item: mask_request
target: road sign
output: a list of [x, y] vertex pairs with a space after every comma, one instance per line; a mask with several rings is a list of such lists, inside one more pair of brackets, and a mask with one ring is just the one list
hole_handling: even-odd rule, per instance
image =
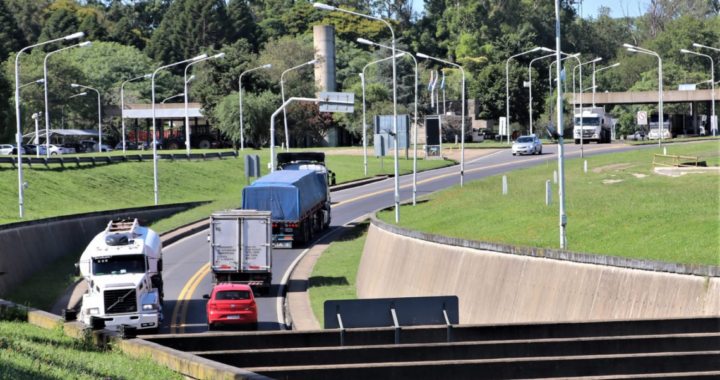
[[345, 113], [350, 113], [354, 112], [354, 93], [330, 92], [321, 92], [319, 97], [320, 101], [320, 106], [319, 111], [322, 112]]
[[499, 130], [499, 134], [504, 136], [508, 134], [507, 129], [507, 118], [505, 117], [500, 117], [499, 119], [500, 123]]
[[640, 125], [647, 125], [647, 111], [638, 111], [637, 116], [637, 124]]

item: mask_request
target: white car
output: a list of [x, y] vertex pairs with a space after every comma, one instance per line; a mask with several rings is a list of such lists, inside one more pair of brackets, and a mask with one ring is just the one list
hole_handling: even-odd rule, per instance
[[542, 154], [542, 144], [539, 138], [533, 134], [529, 136], [521, 136], [517, 138], [514, 142], [512, 148], [512, 155], [514, 156], [517, 154]]
[[[17, 149], [15, 145], [9, 144], [0, 144], [0, 155], [17, 155]], [[22, 154], [25, 154], [25, 149], [21, 147], [20, 149]]]
[[111, 152], [115, 149], [110, 148], [108, 145], [103, 144], [102, 147], [102, 151], [105, 152]]
[[[68, 153], [67, 148], [53, 144], [49, 144], [49, 151], [51, 156], [56, 155], [61, 155], [66, 154]], [[45, 144], [41, 144], [37, 146], [39, 150], [39, 154], [42, 156], [47, 154], [47, 148]]]
[[[659, 139], [660, 134], [658, 130], [659, 129], [651, 129], [648, 135], [648, 139], [655, 140], [655, 139]], [[670, 139], [671, 137], [670, 131], [667, 129], [663, 129], [662, 136], [663, 139]]]

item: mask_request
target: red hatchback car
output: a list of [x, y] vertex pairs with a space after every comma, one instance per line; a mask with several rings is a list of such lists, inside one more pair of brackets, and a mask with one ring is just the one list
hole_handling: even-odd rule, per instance
[[233, 325], [246, 326], [254, 330], [257, 329], [258, 314], [257, 307], [252, 290], [249, 285], [239, 284], [219, 284], [215, 286], [211, 295], [203, 295], [204, 298], [209, 300], [206, 307], [208, 330], [213, 330], [220, 325]]

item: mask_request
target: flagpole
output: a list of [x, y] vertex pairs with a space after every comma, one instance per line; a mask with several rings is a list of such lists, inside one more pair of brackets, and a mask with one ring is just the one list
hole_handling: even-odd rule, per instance
[[431, 69], [431, 73], [429, 86], [428, 90], [430, 90], [431, 99], [430, 100], [430, 104], [431, 110], [434, 105], [434, 93], [432, 83], [433, 85], [433, 72]]
[[[436, 97], [437, 101], [436, 102], [436, 111], [438, 115], [439, 113], [439, 88], [438, 88], [436, 93]], [[438, 78], [439, 80], [439, 76], [436, 70], [436, 85], [437, 83]]]
[[443, 91], [443, 114], [446, 114], [446, 110], [445, 93], [444, 85], [445, 83], [445, 74], [443, 70], [443, 79], [440, 86]]

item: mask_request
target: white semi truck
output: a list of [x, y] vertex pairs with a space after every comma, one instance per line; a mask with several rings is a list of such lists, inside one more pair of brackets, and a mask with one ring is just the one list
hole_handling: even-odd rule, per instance
[[121, 325], [129, 325], [137, 329], [152, 332], [158, 331], [162, 317], [163, 290], [162, 267], [162, 241], [156, 232], [140, 225], [137, 219], [110, 221], [105, 230], [97, 235], [84, 251], [76, 268], [87, 281], [88, 289], [83, 298], [79, 319], [89, 326], [93, 324], [91, 318], [101, 318], [107, 328], [117, 328]]
[[210, 266], [213, 273], [212, 280], [213, 287], [219, 283], [227, 283], [246, 284], [264, 294], [269, 294], [272, 281], [272, 256], [273, 252], [272, 235], [272, 215], [270, 211], [243, 210], [226, 210], [213, 213], [210, 218], [210, 232], [208, 236], [210, 247]]
[[612, 133], [612, 116], [608, 113], [606, 113], [604, 107], [583, 107], [580, 112], [575, 114], [574, 122], [573, 135], [575, 144], [580, 144], [582, 139], [584, 143], [595, 141], [599, 144], [604, 143], [611, 143]]

